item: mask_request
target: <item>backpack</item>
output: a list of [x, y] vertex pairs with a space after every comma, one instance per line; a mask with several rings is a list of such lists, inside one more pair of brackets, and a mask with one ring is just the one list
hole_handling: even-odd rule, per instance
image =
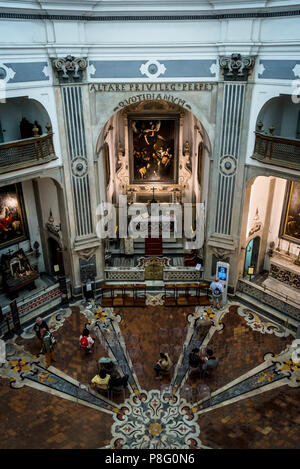
[[52, 333], [50, 332], [49, 332], [51, 344], [53, 346], [56, 344], [56, 340]]
[[87, 337], [83, 336], [80, 340], [80, 345], [85, 348], [89, 347], [88, 346], [88, 341]]

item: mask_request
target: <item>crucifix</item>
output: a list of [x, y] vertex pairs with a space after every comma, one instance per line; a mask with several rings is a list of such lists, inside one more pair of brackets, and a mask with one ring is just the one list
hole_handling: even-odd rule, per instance
[[158, 201], [155, 200], [154, 195], [155, 188], [153, 186], [152, 190], [153, 192], [153, 197], [151, 203], [155, 203]]

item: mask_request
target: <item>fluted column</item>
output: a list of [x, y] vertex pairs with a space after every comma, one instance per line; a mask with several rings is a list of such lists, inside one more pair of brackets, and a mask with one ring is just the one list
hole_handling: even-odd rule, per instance
[[251, 72], [255, 61], [254, 57], [244, 57], [239, 54], [233, 54], [229, 57], [221, 57], [219, 62], [223, 79], [218, 86], [217, 120], [214, 159], [211, 180], [211, 190], [210, 215], [208, 244], [210, 251], [210, 261], [207, 274], [213, 276], [215, 272], [215, 265], [217, 260], [223, 260], [231, 263], [230, 284], [235, 285], [237, 270], [236, 266], [237, 262], [238, 241], [241, 227], [243, 188], [243, 176], [248, 123], [247, 117], [251, 100], [252, 86], [248, 82], [248, 77]]

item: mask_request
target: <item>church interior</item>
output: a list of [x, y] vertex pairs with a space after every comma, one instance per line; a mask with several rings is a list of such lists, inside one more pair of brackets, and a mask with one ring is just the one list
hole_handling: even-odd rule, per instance
[[100, 449], [124, 454], [128, 450], [211, 450], [300, 449], [300, 125], [300, 15], [298, 2], [233, 1], [169, 2], [96, 2], [34, 1], [4, 3], [0, 21], [0, 379], [1, 449]]

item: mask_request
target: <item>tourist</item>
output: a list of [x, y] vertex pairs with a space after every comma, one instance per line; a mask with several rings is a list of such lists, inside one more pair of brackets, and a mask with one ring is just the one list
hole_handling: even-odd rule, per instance
[[81, 335], [80, 336], [79, 340], [80, 346], [86, 353], [91, 353], [95, 342], [90, 335], [90, 333], [88, 329], [86, 328], [84, 328]]
[[95, 375], [91, 381], [91, 386], [99, 390], [108, 390], [111, 377], [105, 370], [100, 370], [99, 374]]
[[40, 332], [42, 340], [43, 346], [43, 353], [45, 354], [46, 362], [46, 367], [48, 368], [51, 364], [52, 361], [56, 362], [56, 359], [54, 349], [54, 345], [53, 345], [50, 333], [46, 328], [42, 328]]
[[40, 317], [36, 317], [36, 322], [33, 328], [36, 334], [36, 336], [39, 342], [41, 350], [39, 351], [42, 352], [43, 346], [43, 341], [41, 335], [41, 330], [43, 329], [47, 329], [45, 330], [49, 331], [49, 328], [47, 322]]
[[189, 355], [189, 365], [194, 368], [201, 367], [203, 362], [203, 360], [200, 355], [200, 351], [199, 348], [194, 348], [190, 354]]
[[116, 360], [109, 357], [100, 357], [100, 358], [98, 361], [98, 367], [99, 371], [102, 370], [104, 370], [113, 375], [117, 372], [116, 371], [115, 367], [117, 363]]
[[162, 374], [169, 371], [170, 370], [172, 366], [172, 362], [168, 354], [169, 353], [160, 353], [160, 358], [156, 363], [154, 367], [154, 369], [156, 373], [156, 379], [160, 379], [162, 378], [161, 374]]
[[128, 374], [127, 374], [122, 377], [117, 377], [111, 376], [111, 378], [109, 384], [110, 388], [113, 389], [111, 388], [127, 387], [129, 376]]
[[223, 306], [223, 295], [224, 289], [222, 283], [220, 282], [218, 277], [216, 277], [215, 281], [210, 284], [210, 288], [212, 292], [213, 303], [213, 307], [219, 309]]
[[202, 366], [202, 370], [205, 371], [209, 371], [214, 369], [218, 366], [219, 360], [219, 359], [214, 356], [214, 353], [212, 349], [207, 349], [207, 355]]

